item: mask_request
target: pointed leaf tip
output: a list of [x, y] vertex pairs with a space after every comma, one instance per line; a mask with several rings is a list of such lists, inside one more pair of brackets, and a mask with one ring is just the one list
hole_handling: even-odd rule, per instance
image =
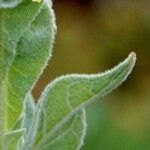
[[134, 65], [136, 61], [136, 53], [135, 52], [131, 52], [129, 55], [129, 59], [133, 62]]
[[134, 66], [135, 66], [136, 60], [136, 53], [135, 52], [131, 52], [127, 58], [121, 63], [122, 65], [127, 64], [129, 65], [128, 70], [128, 74], [127, 72], [126, 77], [128, 77], [128, 76], [131, 72]]

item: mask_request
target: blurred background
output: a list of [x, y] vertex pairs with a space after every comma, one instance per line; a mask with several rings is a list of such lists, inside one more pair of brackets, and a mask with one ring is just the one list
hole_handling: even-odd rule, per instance
[[37, 97], [46, 84], [56, 77], [63, 74], [74, 73], [97, 73], [109, 69], [124, 59], [131, 51], [135, 51], [138, 57], [136, 66], [133, 72], [125, 83], [112, 93], [88, 107], [87, 108], [87, 120], [88, 128], [85, 140], [85, 143], [82, 150], [150, 150], [150, 1], [148, 0], [68, 0], [54, 0], [54, 8], [57, 18], [57, 23], [58, 31], [56, 39], [56, 43], [53, 50], [53, 58], [52, 58], [40, 79], [34, 91], [34, 95]]

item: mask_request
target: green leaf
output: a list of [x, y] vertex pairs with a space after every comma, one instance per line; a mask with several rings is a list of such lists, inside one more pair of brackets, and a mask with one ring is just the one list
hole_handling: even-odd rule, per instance
[[21, 129], [19, 130], [11, 131], [4, 134], [4, 150], [17, 150], [17, 148], [18, 142], [25, 130], [26, 129]]
[[[83, 109], [82, 111], [81, 111], [75, 115], [74, 115], [57, 130], [56, 130], [48, 140], [48, 142], [43, 145], [42, 148], [43, 150], [50, 149], [55, 150], [60, 149], [69, 150], [79, 148], [83, 143], [84, 136], [85, 134], [86, 126], [85, 113]], [[24, 133], [23, 137], [20, 142], [19, 149], [20, 150], [28, 150], [33, 149], [38, 150], [38, 148], [37, 147], [33, 147], [35, 136], [36, 136], [38, 123], [40, 123], [40, 125], [44, 125], [43, 124], [42, 120], [40, 120], [39, 105], [35, 106], [33, 103], [33, 99], [31, 95], [29, 94], [26, 99], [25, 104], [23, 121], [22, 126], [22, 128], [26, 128], [26, 132]], [[40, 147], [39, 150], [41, 149]]]
[[34, 20], [36, 16], [39, 12], [42, 6], [42, 4], [40, 4], [34, 3], [29, 0], [26, 0], [26, 1], [17, 7], [10, 9], [0, 9], [0, 32], [0, 55], [1, 61], [0, 66], [1, 64], [0, 70], [1, 74], [5, 75], [13, 61], [14, 61], [15, 57], [17, 54], [17, 48], [18, 42], [24, 33], [30, 26], [31, 24]]
[[[76, 150], [81, 149], [79, 148], [83, 145], [84, 135], [85, 137], [86, 126], [85, 119], [85, 115], [84, 108], [83, 110], [79, 112], [76, 114], [64, 124], [56, 131], [58, 132], [53, 133], [53, 135], [48, 139], [50, 140], [46, 141], [45, 142], [42, 146], [42, 149], [45, 150]], [[40, 150], [40, 147], [35, 147], [34, 150]]]
[[41, 112], [40, 117], [40, 126], [39, 126], [35, 144], [37, 149], [38, 148], [39, 148], [49, 141], [49, 139], [58, 128], [72, 115], [78, 110], [82, 108], [84, 106], [96, 100], [110, 92], [114, 89], [118, 87], [127, 77], [131, 71], [135, 63], [136, 58], [135, 53], [131, 53], [127, 59], [111, 70], [106, 71], [105, 73], [92, 75], [77, 75], [79, 74], [68, 75], [60, 77], [55, 80], [50, 84], [48, 86], [43, 93], [43, 94], [40, 100], [41, 104], [41, 107], [39, 108]]
[[[30, 0], [26, 0], [15, 8], [9, 9], [0, 10], [0, 14], [2, 19], [1, 27], [2, 25], [2, 35], [0, 40], [1, 42], [0, 48], [2, 53], [0, 53], [0, 58], [3, 58], [3, 60], [0, 72], [3, 72], [5, 77], [5, 88], [3, 85], [3, 90], [5, 89], [6, 93], [5, 98], [6, 105], [3, 104], [3, 110], [0, 111], [2, 115], [1, 117], [5, 117], [5, 123], [4, 125], [6, 129], [12, 128], [17, 120], [20, 116], [22, 111], [23, 105], [24, 100], [27, 93], [31, 90], [37, 79], [41, 73], [47, 62], [51, 54], [51, 49], [54, 38], [55, 28], [53, 11], [52, 11], [50, 2], [35, 3]], [[0, 101], [4, 101], [4, 98], [1, 99]]]
[[[4, 135], [4, 128], [6, 129], [11, 127], [11, 124], [15, 122], [16, 118], [20, 115], [21, 109], [17, 110], [19, 112], [16, 112], [15, 108], [12, 107], [16, 104], [14, 102], [19, 102], [20, 104], [23, 100], [19, 98], [15, 98], [13, 102], [12, 100], [8, 100], [7, 93], [9, 93], [8, 90], [8, 85], [10, 85], [7, 80], [8, 78], [7, 74], [10, 66], [15, 59], [16, 54], [16, 50], [17, 44], [20, 38], [29, 26], [34, 19], [37, 14], [37, 12], [39, 12], [41, 5], [32, 3], [34, 4], [28, 5], [32, 1], [28, 0], [23, 3], [23, 4], [16, 8], [10, 9], [0, 9], [0, 135]], [[8, 109], [13, 109], [12, 115], [12, 120], [9, 116], [11, 113], [8, 116], [7, 108]], [[0, 139], [0, 141], [0, 147], [2, 144]], [[1, 139], [3, 137], [1, 136], [0, 136]], [[12, 102], [7, 102], [10, 101]]]

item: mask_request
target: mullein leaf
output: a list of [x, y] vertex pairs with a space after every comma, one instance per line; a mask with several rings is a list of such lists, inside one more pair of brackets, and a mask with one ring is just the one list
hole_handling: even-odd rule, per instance
[[54, 20], [54, 15], [50, 3], [44, 1], [41, 3], [35, 3], [29, 0], [26, 0], [16, 7], [11, 9], [5, 9], [0, 11], [0, 14], [2, 17], [1, 23], [2, 27], [1, 35], [0, 55], [1, 59], [3, 56], [3, 61], [0, 68], [4, 74], [3, 74], [5, 82], [5, 86], [1, 87], [6, 90], [5, 101], [7, 102], [5, 106], [3, 106], [4, 110], [3, 113], [5, 117], [5, 121], [4, 125], [6, 129], [10, 129], [15, 123], [21, 115], [24, 101], [26, 95], [33, 87], [37, 79], [41, 73], [51, 55], [51, 49], [54, 38], [55, 27]]
[[35, 147], [39, 148], [47, 143], [50, 142], [50, 138], [54, 132], [56, 132], [63, 123], [67, 120], [74, 114], [83, 107], [88, 104], [98, 99], [112, 91], [114, 89], [118, 87], [128, 76], [132, 70], [135, 63], [136, 58], [135, 53], [131, 53], [127, 59], [114, 68], [103, 73], [91, 75], [80, 75], [76, 74], [63, 76], [58, 78], [48, 85], [40, 99], [40, 102], [41, 106], [39, 107], [40, 115], [39, 122], [39, 126], [36, 138]]
[[[54, 137], [49, 138], [49, 140], [45, 142], [42, 146], [42, 149], [45, 150], [79, 150], [83, 144], [83, 142], [86, 130], [86, 126], [85, 113], [83, 108], [82, 110], [77, 113], [70, 118], [72, 119], [67, 120], [67, 122], [62, 125], [57, 131], [56, 133], [52, 133], [55, 135], [53, 135]], [[40, 147], [37, 147], [35, 146], [34, 150], [40, 150]]]

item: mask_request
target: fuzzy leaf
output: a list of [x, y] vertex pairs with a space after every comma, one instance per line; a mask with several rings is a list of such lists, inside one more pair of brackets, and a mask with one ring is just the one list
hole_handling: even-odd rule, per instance
[[54, 37], [55, 26], [54, 23], [54, 16], [53, 12], [51, 8], [51, 3], [43, 1], [42, 3], [35, 3], [30, 0], [26, 0], [16, 7], [11, 9], [5, 9], [0, 10], [2, 31], [2, 35], [0, 41], [1, 41], [0, 48], [1, 49], [0, 58], [3, 58], [3, 60], [0, 72], [3, 72], [5, 77], [5, 87], [2, 88], [8, 93], [5, 96], [6, 105], [4, 108], [3, 113], [5, 117], [5, 128], [8, 129], [12, 127], [20, 116], [22, 111], [24, 99], [27, 93], [31, 90], [37, 79], [41, 73], [47, 62], [51, 54], [51, 49]]
[[4, 150], [17, 150], [17, 148], [18, 142], [25, 130], [26, 129], [19, 129], [21, 130], [17, 130], [9, 132], [4, 134]]
[[[85, 136], [86, 126], [85, 119], [85, 115], [84, 108], [83, 110], [74, 115], [71, 119], [61, 126], [56, 133], [53, 133], [52, 137], [46, 142], [42, 145], [42, 149], [45, 150], [79, 150], [80, 148], [83, 144], [84, 136]], [[40, 147], [35, 147], [34, 150], [40, 150]]]
[[26, 1], [17, 7], [10, 9], [0, 9], [0, 32], [0, 55], [1, 61], [0, 66], [1, 64], [0, 71], [0, 72], [4, 74], [3, 76], [4, 78], [4, 76], [17, 55], [17, 48], [18, 42], [26, 30], [28, 29], [35, 18], [36, 16], [39, 12], [42, 6], [41, 4], [30, 3], [32, 2], [30, 0], [26, 0]]
[[40, 100], [41, 102], [41, 107], [39, 108], [41, 112], [40, 117], [40, 126], [39, 126], [35, 144], [37, 149], [38, 149], [50, 141], [49, 139], [58, 128], [73, 114], [83, 106], [92, 102], [96, 100], [110, 92], [114, 89], [118, 87], [127, 77], [131, 71], [135, 63], [136, 58], [135, 53], [131, 53], [127, 59], [111, 70], [104, 72], [106, 73], [91, 75], [80, 75], [76, 74], [63, 76], [58, 78], [51, 83], [45, 90]]
[[[74, 115], [62, 125], [59, 129], [54, 132], [53, 133], [51, 137], [49, 137], [48, 143], [45, 143], [42, 147], [43, 150], [49, 150], [47, 149], [58, 150], [60, 149], [69, 150], [73, 149], [72, 150], [80, 148], [83, 143], [84, 135], [85, 135], [86, 125], [85, 114], [84, 109], [78, 113], [75, 115]], [[34, 105], [32, 96], [29, 93], [29, 97], [28, 95], [25, 102], [24, 115], [24, 117], [22, 125], [22, 128], [26, 128], [26, 131], [23, 136], [20, 142], [19, 149], [20, 150], [29, 150], [33, 149], [38, 150], [38, 147], [33, 147], [34, 141], [36, 135], [37, 129], [36, 129], [38, 125], [39, 121], [41, 122], [42, 120], [39, 120], [39, 107]], [[40, 147], [39, 150], [41, 149]]]

